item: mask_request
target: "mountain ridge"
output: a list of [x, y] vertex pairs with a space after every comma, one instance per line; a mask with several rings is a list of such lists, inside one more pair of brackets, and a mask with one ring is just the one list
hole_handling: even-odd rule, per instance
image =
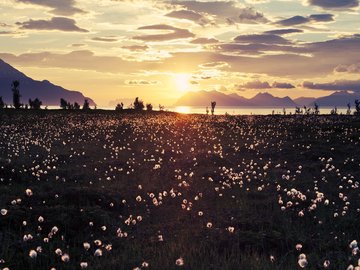
[[303, 97], [292, 99], [288, 96], [282, 97], [276, 97], [267, 92], [261, 92], [250, 98], [243, 97], [235, 93], [226, 94], [213, 90], [214, 91], [209, 91], [201, 90], [203, 91], [191, 92], [186, 93], [175, 102], [174, 106], [209, 106], [211, 101], [216, 101], [218, 106], [230, 106], [253, 107], [272, 107], [276, 108], [285, 107], [294, 107], [313, 106], [316, 102], [319, 106], [328, 107], [346, 107], [349, 102], [353, 106], [355, 99], [360, 99], [360, 95], [355, 93], [350, 93], [346, 91], [338, 91], [327, 96], [318, 98], [310, 97]]
[[12, 99], [11, 84], [14, 80], [18, 80], [20, 82], [20, 86], [21, 102], [27, 104], [29, 99], [39, 98], [42, 102], [44, 106], [60, 106], [60, 99], [63, 98], [69, 102], [73, 103], [75, 102], [82, 104], [86, 98], [88, 100], [90, 105], [95, 107], [96, 103], [92, 99], [83, 95], [80, 91], [70, 90], [64, 88], [60, 86], [54, 84], [47, 80], [38, 81], [31, 78], [26, 75], [1, 59], [0, 60], [0, 95], [3, 99], [5, 103], [12, 104]]

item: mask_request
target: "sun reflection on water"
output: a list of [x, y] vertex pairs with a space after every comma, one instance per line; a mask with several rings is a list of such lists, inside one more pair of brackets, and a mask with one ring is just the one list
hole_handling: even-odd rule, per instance
[[191, 112], [191, 108], [188, 106], [177, 106], [179, 107], [175, 107], [175, 112], [186, 114], [192, 113]]

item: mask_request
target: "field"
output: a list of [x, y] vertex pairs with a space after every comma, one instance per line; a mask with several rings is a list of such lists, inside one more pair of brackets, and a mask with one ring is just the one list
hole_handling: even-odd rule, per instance
[[145, 113], [93, 111], [88, 112], [3, 110], [0, 114], [0, 269], [212, 269], [353, 269], [357, 266], [360, 253], [356, 241], [360, 241], [360, 200], [359, 193], [360, 157], [360, 120], [352, 116], [230, 116], [185, 115], [162, 112]]

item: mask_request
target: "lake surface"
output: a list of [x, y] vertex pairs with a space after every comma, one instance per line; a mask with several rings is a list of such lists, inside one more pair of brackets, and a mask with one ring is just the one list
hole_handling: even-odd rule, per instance
[[[225, 115], [226, 113], [232, 115], [268, 115], [273, 113], [276, 114], [283, 114], [283, 108], [265, 107], [248, 107], [226, 106], [217, 106], [215, 109], [215, 115]], [[169, 107], [165, 107], [165, 111], [171, 111], [180, 113], [191, 114], [206, 114], [206, 107], [202, 106], [171, 106]], [[334, 107], [319, 107], [320, 114], [329, 114]], [[343, 108], [338, 107], [338, 114], [346, 114], [347, 108], [341, 107]], [[295, 108], [285, 108], [287, 114], [295, 114]], [[114, 110], [114, 107], [98, 107], [98, 109], [109, 110]], [[55, 106], [49, 106], [48, 109], [58, 109], [61, 107]], [[158, 110], [158, 108], [154, 108], [154, 110]], [[210, 107], [209, 112], [210, 114]]]
[[[227, 113], [231, 115], [266, 115], [274, 113], [277, 114], [283, 114], [283, 108], [263, 107], [246, 107], [224, 106], [220, 106], [215, 108], [215, 115], [223, 115]], [[193, 113], [198, 114], [206, 114], [206, 107], [184, 106], [180, 106], [176, 107], [170, 107], [166, 110], [182, 113], [193, 114]], [[324, 107], [319, 109], [321, 114], [329, 114], [334, 107]], [[295, 114], [295, 108], [285, 108], [287, 114]], [[347, 108], [338, 108], [338, 114], [346, 114]]]

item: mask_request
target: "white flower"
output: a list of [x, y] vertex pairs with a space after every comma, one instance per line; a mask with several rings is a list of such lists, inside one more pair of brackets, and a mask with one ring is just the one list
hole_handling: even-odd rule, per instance
[[177, 259], [175, 263], [177, 266], [183, 266], [184, 265], [184, 261], [182, 257], [181, 257]]
[[64, 262], [69, 262], [70, 258], [68, 254], [66, 253], [62, 255], [61, 260]]
[[7, 214], [8, 210], [6, 209], [1, 209], [1, 215], [4, 216]]
[[86, 262], [81, 262], [80, 265], [81, 268], [83, 269], [88, 267], [88, 263]]
[[90, 248], [90, 244], [88, 242], [84, 242], [83, 245], [83, 246], [85, 250], [89, 250]]
[[96, 249], [94, 253], [94, 256], [97, 257], [101, 257], [102, 255], [102, 250], [100, 249]]
[[37, 252], [34, 250], [30, 250], [29, 255], [32, 259], [36, 259], [37, 255]]

